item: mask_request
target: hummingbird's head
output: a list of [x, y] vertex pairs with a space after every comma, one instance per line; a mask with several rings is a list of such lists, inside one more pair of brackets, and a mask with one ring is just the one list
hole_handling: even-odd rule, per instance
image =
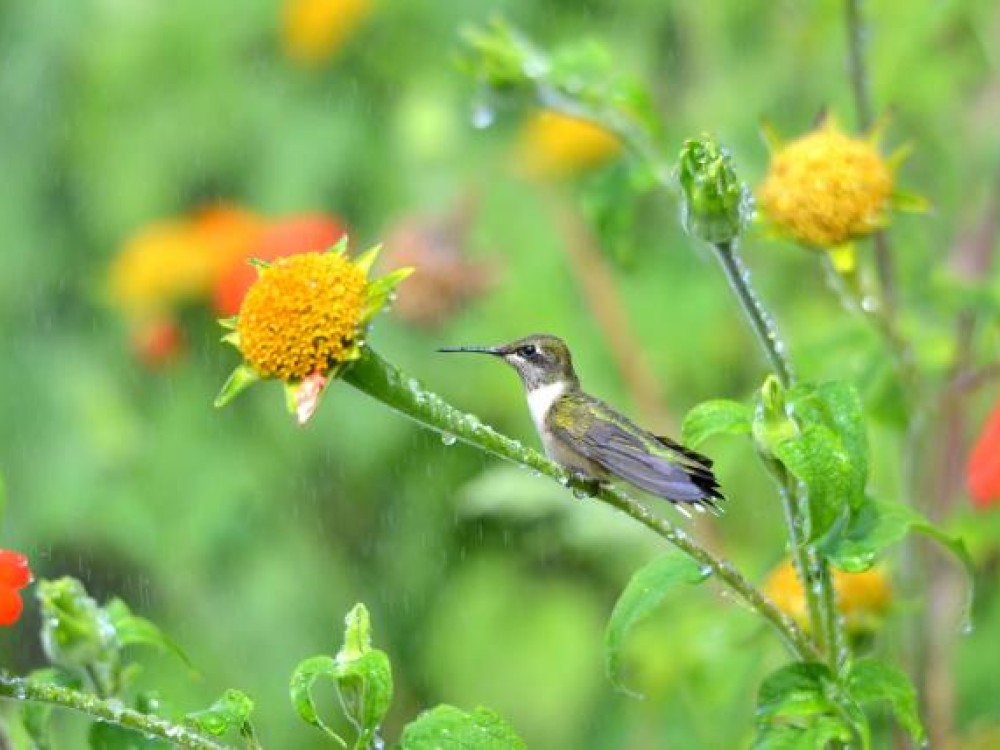
[[560, 338], [545, 334], [534, 334], [504, 345], [495, 347], [463, 347], [445, 348], [438, 350], [444, 352], [479, 352], [501, 357], [517, 371], [526, 389], [530, 391], [543, 386], [561, 383], [574, 386], [578, 385], [578, 379], [573, 367], [571, 355], [568, 347]]

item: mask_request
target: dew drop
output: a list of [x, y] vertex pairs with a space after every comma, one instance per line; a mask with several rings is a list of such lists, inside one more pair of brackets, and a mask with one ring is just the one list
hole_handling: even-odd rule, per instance
[[457, 437], [449, 433], [442, 433], [441, 437], [441, 441], [443, 445], [448, 446], [453, 446], [457, 441]]
[[471, 123], [474, 128], [479, 129], [485, 129], [491, 126], [495, 122], [496, 116], [495, 110], [490, 104], [481, 101], [474, 104], [471, 113]]

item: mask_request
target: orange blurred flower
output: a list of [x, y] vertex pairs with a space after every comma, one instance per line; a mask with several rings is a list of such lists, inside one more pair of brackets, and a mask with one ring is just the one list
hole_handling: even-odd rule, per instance
[[561, 178], [584, 172], [602, 165], [617, 157], [622, 151], [622, 144], [616, 136], [591, 122], [548, 110], [543, 110], [535, 113], [526, 121], [517, 140], [515, 154], [515, 165], [519, 172], [533, 178]]
[[312, 64], [321, 63], [335, 54], [371, 13], [374, 4], [373, 0], [285, 0], [282, 7], [281, 36], [284, 49], [288, 57], [301, 63]]
[[23, 609], [23, 603], [19, 592], [31, 582], [32, 577], [27, 558], [22, 554], [7, 550], [0, 549], [0, 626], [10, 626], [18, 620]]
[[[891, 585], [884, 571], [876, 567], [860, 573], [853, 573], [832, 569], [833, 581], [838, 606], [849, 632], [855, 633], [873, 630], [882, 619], [889, 606], [892, 596]], [[764, 591], [781, 610], [796, 620], [800, 626], [807, 629], [809, 625], [808, 611], [803, 588], [791, 560], [785, 560], [770, 573], [764, 585]]]
[[241, 244], [239, 250], [230, 255], [228, 264], [216, 279], [212, 293], [214, 308], [219, 316], [233, 316], [239, 311], [244, 297], [258, 275], [248, 261], [252, 258], [269, 262], [285, 257], [302, 253], [322, 251], [336, 244], [346, 233], [346, 228], [333, 217], [320, 214], [307, 214], [284, 218], [258, 230], [249, 243]]
[[975, 506], [985, 508], [995, 504], [1000, 504], [1000, 401], [998, 401], [988, 418], [969, 456], [966, 471], [967, 488]]
[[175, 362], [183, 352], [185, 347], [184, 334], [178, 322], [172, 318], [163, 317], [145, 320], [137, 324], [131, 335], [132, 348], [144, 365], [153, 370], [161, 369]]

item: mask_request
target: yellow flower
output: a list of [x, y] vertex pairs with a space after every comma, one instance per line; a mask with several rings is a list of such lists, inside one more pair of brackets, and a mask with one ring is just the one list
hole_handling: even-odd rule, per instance
[[872, 232], [884, 225], [894, 192], [894, 158], [886, 159], [879, 153], [876, 137], [856, 138], [844, 134], [830, 117], [819, 128], [775, 150], [768, 173], [758, 191], [759, 201], [764, 213], [775, 226], [802, 244], [824, 248], [835, 247]]
[[324, 390], [346, 365], [359, 358], [369, 322], [388, 302], [396, 285], [412, 272], [410, 268], [400, 269], [379, 279], [369, 280], [367, 276], [380, 248], [375, 246], [352, 261], [345, 256], [347, 242], [345, 237], [327, 253], [311, 252], [280, 258], [271, 265], [258, 261], [259, 276], [244, 296], [238, 316], [219, 321], [229, 332], [222, 339], [239, 349], [244, 361], [230, 376], [216, 400], [216, 406], [222, 407], [248, 386], [262, 378], [278, 379], [285, 384], [288, 405], [302, 423], [311, 417]]
[[282, 13], [282, 42], [287, 55], [293, 60], [311, 64], [322, 62], [332, 56], [365, 20], [372, 10], [373, 0], [285, 0]]
[[170, 308], [177, 304], [191, 300], [206, 292], [212, 283], [218, 262], [212, 247], [189, 222], [161, 222], [149, 226], [128, 240], [114, 260], [109, 273], [109, 290], [113, 302], [128, 313], [146, 315]]
[[[838, 608], [843, 616], [849, 632], [855, 633], [872, 630], [881, 620], [887, 610], [892, 597], [891, 587], [885, 572], [878, 567], [859, 573], [850, 573], [834, 569], [832, 573]], [[790, 560], [785, 560], [770, 573], [764, 585], [764, 591], [781, 610], [793, 618], [804, 628], [808, 628], [808, 613], [803, 587]]]
[[583, 172], [601, 165], [618, 156], [622, 150], [622, 145], [617, 137], [593, 123], [548, 110], [544, 110], [533, 114], [523, 127], [516, 146], [515, 163], [518, 170], [528, 176], [538, 178], [559, 178]]
[[263, 377], [274, 377], [285, 381], [298, 380], [314, 372], [326, 372], [334, 363], [341, 362], [355, 340], [363, 306], [366, 281], [365, 273], [342, 256], [334, 254], [309, 253], [280, 259], [262, 272], [243, 300], [238, 319], [239, 348], [247, 362]]

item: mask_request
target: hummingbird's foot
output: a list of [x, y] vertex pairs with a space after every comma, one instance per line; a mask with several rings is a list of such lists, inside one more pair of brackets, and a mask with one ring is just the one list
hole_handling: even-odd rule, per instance
[[581, 472], [574, 471], [570, 473], [570, 486], [572, 487], [574, 495], [580, 499], [596, 497], [601, 488], [601, 481]]

